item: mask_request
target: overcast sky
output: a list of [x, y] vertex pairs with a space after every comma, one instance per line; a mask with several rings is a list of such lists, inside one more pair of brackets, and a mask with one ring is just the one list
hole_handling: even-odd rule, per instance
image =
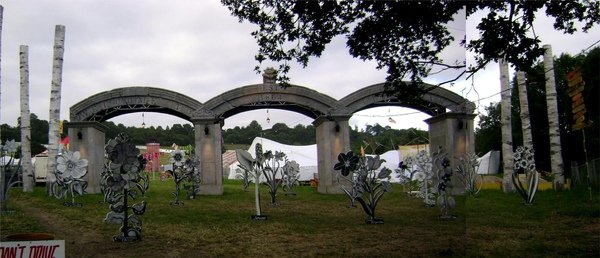
[[[132, 86], [147, 86], [164, 88], [187, 95], [203, 103], [221, 93], [243, 86], [262, 82], [262, 77], [253, 71], [257, 46], [251, 34], [255, 26], [248, 23], [239, 23], [218, 0], [145, 0], [133, 1], [111, 0], [8, 0], [1, 3], [4, 7], [1, 58], [1, 111], [0, 123], [15, 126], [20, 113], [19, 98], [19, 45], [29, 45], [30, 91], [30, 110], [41, 119], [48, 120], [54, 29], [57, 24], [66, 25], [66, 34], [62, 86], [61, 119], [69, 120], [69, 107], [90, 96], [111, 89]], [[386, 76], [385, 71], [375, 69], [375, 62], [365, 62], [351, 58], [345, 46], [344, 38], [335, 38], [320, 58], [311, 60], [307, 68], [293, 66], [290, 76], [292, 84], [307, 86], [338, 100], [363, 87], [383, 82]], [[356, 113], [349, 123], [360, 128], [377, 123], [397, 129], [415, 127], [427, 130], [427, 126], [422, 120], [429, 117], [410, 108], [384, 107]], [[480, 113], [490, 101], [499, 101], [499, 76], [497, 64], [492, 64], [476, 75], [473, 89], [470, 82], [459, 82], [447, 88], [477, 103]], [[600, 39], [600, 30], [597, 26], [589, 34], [563, 35], [552, 30], [551, 21], [540, 16], [533, 25], [544, 44], [552, 44], [555, 56], [564, 52], [576, 54]], [[225, 120], [225, 128], [248, 125], [251, 120], [257, 120], [266, 129], [276, 123], [285, 123], [292, 127], [299, 123], [310, 124], [311, 118], [292, 112], [268, 109], [242, 113]], [[148, 126], [170, 126], [175, 123], [189, 123], [173, 116], [151, 113], [135, 113], [114, 118], [110, 121], [131, 126], [140, 126], [143, 121]], [[450, 31], [459, 39], [466, 34], [470, 37], [479, 18], [475, 15], [465, 22], [464, 16], [458, 15], [455, 22], [450, 25]], [[442, 55], [449, 61], [470, 59], [471, 55], [455, 45]], [[437, 83], [453, 76], [450, 72], [425, 79], [429, 83]], [[480, 101], [476, 99], [493, 96]], [[274, 66], [267, 63], [262, 67]], [[389, 122], [390, 116], [396, 123]], [[265, 122], [268, 115], [270, 123]]]

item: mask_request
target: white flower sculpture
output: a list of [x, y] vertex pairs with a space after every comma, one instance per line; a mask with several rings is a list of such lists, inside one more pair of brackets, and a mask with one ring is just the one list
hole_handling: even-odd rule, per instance
[[66, 151], [62, 155], [57, 157], [57, 174], [56, 181], [52, 182], [52, 186], [51, 188], [53, 195], [57, 198], [61, 199], [66, 197], [68, 192], [71, 196], [71, 203], [65, 202], [64, 206], [79, 206], [81, 205], [74, 202], [75, 194], [83, 195], [87, 186], [87, 182], [82, 179], [82, 178], [87, 172], [88, 161], [85, 159], [81, 159], [80, 153], [77, 151], [74, 152]]
[[14, 139], [12, 140], [8, 140], [6, 141], [4, 146], [2, 146], [2, 148], [6, 153], [13, 154], [17, 151], [18, 146], [18, 142], [17, 144]]
[[66, 179], [78, 179], [84, 176], [87, 171], [86, 167], [88, 166], [88, 159], [80, 159], [80, 152], [77, 151], [73, 152], [67, 151], [57, 158], [57, 169], [62, 176]]
[[170, 162], [174, 164], [176, 166], [183, 166], [186, 160], [185, 153], [183, 150], [180, 150], [176, 149], [178, 150], [173, 150], [170, 155], [171, 155]]

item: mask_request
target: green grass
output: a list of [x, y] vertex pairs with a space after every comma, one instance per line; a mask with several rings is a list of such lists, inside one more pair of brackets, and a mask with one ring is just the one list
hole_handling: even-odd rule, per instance
[[298, 187], [296, 196], [285, 196], [281, 191], [278, 197], [279, 205], [270, 206], [266, 187], [262, 187], [263, 213], [268, 216], [268, 221], [254, 221], [249, 217], [254, 214], [254, 192], [252, 186], [247, 192], [241, 191], [241, 181], [225, 180], [223, 196], [200, 196], [194, 200], [184, 200], [185, 206], [171, 206], [173, 181], [153, 181], [145, 198], [149, 205], [143, 217], [143, 240], [135, 243], [113, 243], [112, 236], [118, 233], [119, 225], [104, 223], [103, 219], [108, 210], [108, 205], [101, 202], [102, 196], [90, 194], [77, 198], [83, 207], [64, 207], [61, 200], [46, 197], [43, 186], [36, 188], [34, 193], [23, 193], [13, 188], [9, 206], [15, 213], [1, 216], [0, 232], [2, 237], [19, 232], [53, 232], [57, 239], [65, 239], [68, 256], [73, 257], [158, 257], [204, 256], [243, 257], [424, 257], [451, 256], [484, 257], [521, 256], [526, 257], [599, 256], [600, 252], [600, 204], [597, 191], [592, 202], [584, 189], [557, 193], [552, 191], [539, 191], [535, 206], [525, 206], [518, 194], [505, 194], [499, 191], [483, 190], [477, 198], [458, 196], [457, 220], [448, 221], [438, 220], [439, 209], [425, 207], [421, 200], [402, 193], [399, 186], [383, 197], [377, 209], [378, 217], [386, 220], [384, 225], [366, 225], [364, 212], [359, 208], [348, 208], [349, 201], [345, 195], [324, 195], [309, 186]]

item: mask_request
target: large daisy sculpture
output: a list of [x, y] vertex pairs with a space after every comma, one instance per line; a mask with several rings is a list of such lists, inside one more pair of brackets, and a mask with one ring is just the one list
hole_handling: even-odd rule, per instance
[[83, 195], [87, 186], [87, 182], [82, 178], [87, 174], [88, 159], [82, 159], [79, 151], [72, 152], [70, 151], [66, 151], [57, 157], [57, 165], [56, 180], [51, 183], [51, 191], [54, 196], [59, 199], [65, 199], [69, 194], [71, 197], [71, 201], [62, 203], [66, 206], [81, 206], [81, 203], [75, 203], [75, 195]]

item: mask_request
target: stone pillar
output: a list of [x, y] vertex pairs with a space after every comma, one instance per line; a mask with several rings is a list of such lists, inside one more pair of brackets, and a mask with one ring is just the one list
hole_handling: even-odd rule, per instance
[[70, 151], [79, 151], [82, 159], [87, 159], [88, 161], [87, 173], [83, 178], [88, 184], [86, 191], [88, 193], [101, 193], [100, 187], [101, 175], [103, 171], [105, 162], [104, 158], [105, 154], [104, 148], [105, 146], [105, 132], [108, 128], [100, 123], [96, 122], [71, 122], [67, 124], [70, 143]]
[[332, 169], [337, 162], [337, 157], [339, 153], [346, 152], [350, 150], [349, 124], [348, 123], [349, 117], [345, 116], [343, 117], [321, 117], [316, 119], [313, 123], [316, 129], [316, 138], [318, 161], [318, 173], [319, 179], [318, 188], [318, 192], [328, 194], [339, 194], [343, 193], [338, 184], [336, 177], [337, 172]]
[[192, 121], [195, 129], [195, 154], [200, 158], [202, 178], [202, 182], [200, 188], [200, 194], [205, 195], [223, 195], [223, 180], [222, 157], [222, 142], [221, 125], [219, 122], [215, 123], [214, 119], [206, 120], [197, 119]]
[[429, 126], [429, 139], [430, 153], [435, 153], [440, 145], [446, 152], [450, 161], [450, 165], [453, 171], [453, 175], [451, 179], [453, 186], [453, 190], [452, 194], [463, 194], [465, 190], [455, 170], [458, 160], [466, 154], [474, 152], [474, 122], [473, 120], [476, 115], [472, 114], [456, 113], [446, 113], [424, 120]]

